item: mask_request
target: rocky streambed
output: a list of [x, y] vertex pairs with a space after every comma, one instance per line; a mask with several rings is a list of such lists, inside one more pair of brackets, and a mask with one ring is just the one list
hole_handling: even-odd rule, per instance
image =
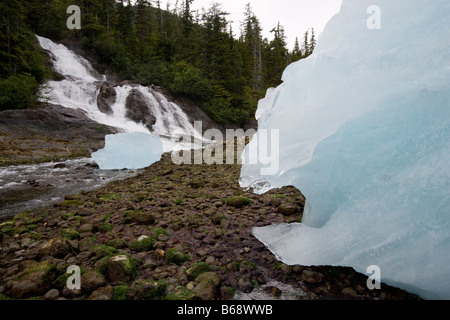
[[[64, 200], [47, 207], [25, 211], [0, 223], [0, 299], [44, 299], [139, 300], [166, 299], [170, 300], [269, 299], [420, 299], [402, 290], [383, 284], [381, 290], [369, 290], [366, 285], [367, 275], [360, 274], [349, 268], [323, 266], [311, 267], [286, 265], [278, 261], [274, 255], [251, 234], [252, 227], [301, 221], [305, 198], [298, 189], [289, 187], [273, 190], [261, 196], [241, 189], [239, 185], [240, 165], [174, 165], [169, 154], [164, 154], [161, 160], [133, 177], [112, 182], [94, 191], [66, 195]], [[81, 289], [68, 289], [68, 266], [78, 266], [81, 271]]]

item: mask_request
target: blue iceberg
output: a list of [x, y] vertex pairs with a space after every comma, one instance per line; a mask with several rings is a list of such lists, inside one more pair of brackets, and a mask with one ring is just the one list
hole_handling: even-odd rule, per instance
[[163, 145], [160, 137], [152, 134], [137, 132], [132, 133], [121, 133], [113, 135], [107, 135], [105, 138], [105, 148], [93, 153], [92, 156], [101, 169], [107, 170], [122, 169], [141, 169], [147, 167], [160, 160], [163, 152]]
[[[364, 274], [372, 264], [381, 267], [381, 281], [408, 290], [428, 299], [450, 299], [450, 39], [450, 2], [445, 0], [381, 0], [376, 2], [364, 0], [343, 0], [341, 11], [330, 20], [320, 38], [313, 56], [290, 65], [285, 71], [282, 86], [269, 92], [258, 115], [259, 130], [278, 129], [280, 133], [279, 170], [272, 176], [262, 176], [258, 165], [243, 164], [240, 181], [241, 187], [253, 187], [256, 193], [263, 193], [273, 188], [294, 184], [305, 195], [307, 202], [302, 223], [276, 225], [254, 229], [253, 234], [269, 248], [279, 259], [288, 264], [349, 266]], [[251, 145], [257, 141], [258, 133], [246, 150], [252, 150]], [[378, 26], [372, 27], [378, 18]]]

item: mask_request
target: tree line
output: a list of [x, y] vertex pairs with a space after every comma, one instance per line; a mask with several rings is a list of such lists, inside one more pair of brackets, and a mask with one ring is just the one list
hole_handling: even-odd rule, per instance
[[[316, 43], [314, 30], [305, 33], [301, 43], [297, 38], [293, 50], [288, 50], [284, 28], [280, 23], [271, 30], [272, 39], [263, 38], [261, 23], [252, 10], [250, 3], [245, 6], [245, 15], [240, 30], [233, 30], [227, 14], [217, 2], [200, 12], [190, 9], [194, 0], [179, 0], [175, 6], [162, 8], [159, 0], [61, 0], [10, 0], [0, 3], [0, 109], [25, 108], [35, 103], [39, 84], [52, 75], [45, 56], [40, 52], [34, 33], [56, 41], [67, 40], [76, 42], [84, 49], [93, 53], [101, 62], [110, 66], [121, 78], [145, 85], [157, 85], [165, 87], [175, 94], [191, 98], [216, 121], [223, 124], [230, 123], [244, 125], [254, 116], [258, 100], [264, 96], [266, 88], [280, 85], [282, 72], [288, 64], [308, 56], [313, 52]], [[66, 26], [68, 15], [65, 10], [71, 5], [78, 5], [81, 10], [81, 29], [69, 30]]]

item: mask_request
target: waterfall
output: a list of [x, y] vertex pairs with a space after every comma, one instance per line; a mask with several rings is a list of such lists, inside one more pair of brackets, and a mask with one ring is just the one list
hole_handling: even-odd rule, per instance
[[97, 100], [101, 86], [106, 80], [106, 76], [98, 73], [89, 61], [71, 51], [64, 45], [55, 43], [48, 38], [36, 36], [42, 48], [50, 52], [55, 71], [63, 75], [65, 79], [61, 81], [47, 81], [46, 86], [50, 92], [43, 88], [44, 101], [70, 108], [83, 110], [93, 120], [99, 123], [119, 128], [124, 132], [142, 132], [149, 133], [148, 127], [142, 122], [135, 122], [127, 117], [127, 99], [133, 90], [139, 92], [145, 99], [145, 104], [150, 114], [157, 118], [152, 127], [152, 133], [161, 136], [164, 152], [189, 148], [192, 145], [184, 145], [170, 140], [173, 135], [182, 133], [201, 140], [202, 133], [194, 131], [194, 125], [182, 108], [175, 103], [170, 101], [166, 96], [150, 87], [139, 85], [131, 85], [115, 86], [116, 100], [111, 106], [111, 114], [100, 111]]

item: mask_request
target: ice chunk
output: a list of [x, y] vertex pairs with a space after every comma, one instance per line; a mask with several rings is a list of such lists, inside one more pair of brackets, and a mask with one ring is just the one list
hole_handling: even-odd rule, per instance
[[[283, 261], [289, 264], [350, 266], [363, 273], [373, 264], [381, 268], [381, 281], [404, 288], [427, 298], [450, 299], [450, 81], [450, 28], [448, 22], [450, 2], [444, 0], [428, 1], [420, 0], [376, 1], [379, 15], [374, 17], [373, 0], [344, 0], [340, 11], [327, 25], [312, 56], [289, 66], [284, 72], [282, 85], [275, 96], [272, 89], [267, 96], [273, 101], [270, 107], [263, 103], [264, 110], [259, 113], [259, 129], [280, 129], [279, 171], [273, 176], [262, 176], [258, 165], [244, 164], [241, 173], [241, 187], [253, 186], [259, 194], [277, 186], [296, 185], [308, 199], [302, 224], [280, 225], [254, 229], [254, 235], [263, 242]], [[369, 22], [379, 18], [380, 29], [369, 28]]]
[[92, 156], [101, 169], [107, 170], [120, 169], [139, 169], [147, 167], [160, 160], [163, 152], [163, 146], [160, 137], [152, 134], [137, 132], [132, 133], [121, 133], [113, 135], [107, 135], [105, 138], [105, 148], [93, 153]]

